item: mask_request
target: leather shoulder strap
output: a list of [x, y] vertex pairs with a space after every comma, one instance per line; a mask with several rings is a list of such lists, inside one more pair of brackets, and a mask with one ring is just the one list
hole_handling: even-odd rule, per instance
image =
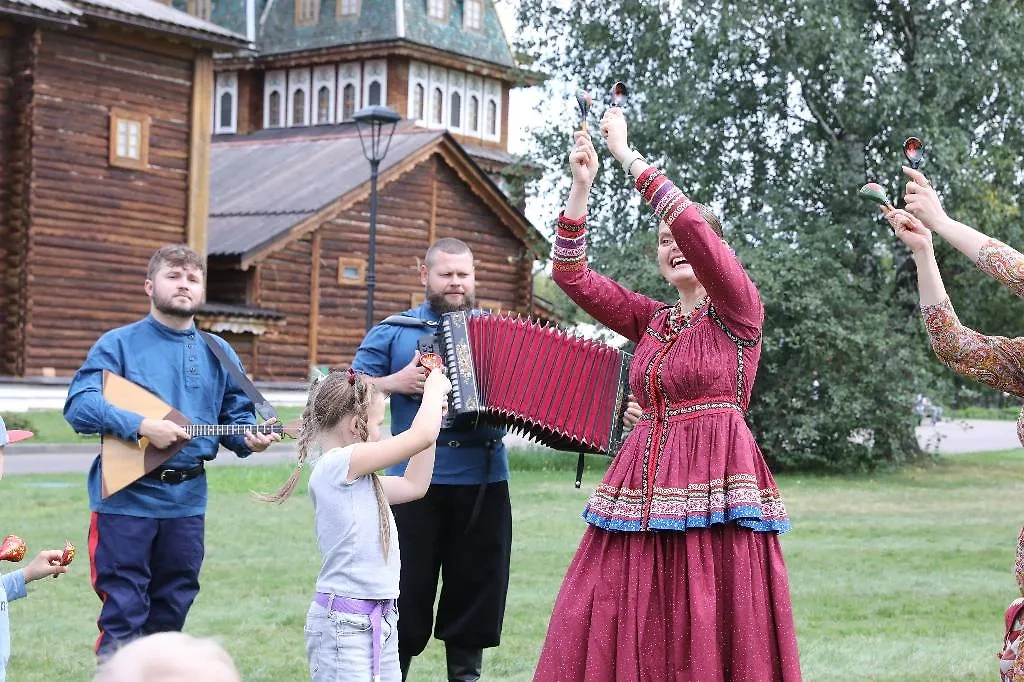
[[242, 373], [238, 366], [230, 360], [215, 338], [207, 332], [202, 330], [197, 330], [200, 335], [228, 373], [236, 383], [253, 402], [256, 410], [265, 420], [278, 417], [276, 411], [246, 375]]

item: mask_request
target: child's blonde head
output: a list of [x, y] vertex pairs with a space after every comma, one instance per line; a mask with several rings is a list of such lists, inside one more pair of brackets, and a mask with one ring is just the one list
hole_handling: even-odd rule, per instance
[[[358, 439], [364, 442], [369, 439], [371, 430], [369, 420], [371, 405], [375, 399], [383, 399], [383, 395], [360, 374], [349, 370], [332, 370], [328, 375], [318, 375], [311, 382], [306, 405], [301, 416], [300, 431], [297, 444], [298, 462], [290, 477], [275, 494], [259, 496], [264, 501], [281, 503], [291, 495], [297, 484], [309, 455], [309, 451], [319, 434], [336, 428], [347, 417], [352, 416], [352, 427]], [[377, 474], [371, 474], [377, 498], [381, 525], [381, 538], [385, 559], [388, 555], [390, 540], [390, 520], [388, 504]]]
[[150, 635], [136, 640], [123, 647], [98, 667], [92, 682], [241, 682], [241, 677], [228, 653], [213, 639], [199, 639], [180, 632], [165, 632]]

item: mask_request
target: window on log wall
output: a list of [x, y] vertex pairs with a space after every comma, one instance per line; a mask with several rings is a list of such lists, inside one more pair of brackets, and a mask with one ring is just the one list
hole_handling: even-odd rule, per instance
[[148, 167], [148, 158], [150, 117], [145, 114], [117, 109], [111, 109], [110, 120], [109, 164], [113, 166], [137, 169], [143, 169]]

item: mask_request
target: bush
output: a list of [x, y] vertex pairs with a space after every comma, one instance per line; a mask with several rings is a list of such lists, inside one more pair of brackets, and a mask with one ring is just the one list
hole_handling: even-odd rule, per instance
[[2, 418], [8, 430], [23, 430], [36, 431], [32, 422], [25, 413], [0, 413], [0, 418]]

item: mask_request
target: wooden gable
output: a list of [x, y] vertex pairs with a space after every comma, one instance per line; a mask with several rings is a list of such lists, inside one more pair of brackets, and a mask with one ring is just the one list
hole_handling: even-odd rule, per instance
[[[241, 293], [236, 278], [246, 277], [249, 305], [285, 314], [285, 324], [253, 339], [246, 348], [253, 348], [246, 367], [259, 379], [269, 381], [303, 381], [312, 365], [347, 366], [365, 333], [366, 280], [359, 278], [359, 265], [365, 265], [368, 249], [369, 198], [361, 188], [354, 191], [354, 201], [339, 200], [336, 211], [311, 228], [251, 259], [252, 265], [247, 272], [223, 270], [211, 277], [210, 300], [221, 300], [219, 292], [236, 298]], [[430, 243], [439, 238], [454, 237], [467, 242], [475, 255], [478, 301], [491, 308], [530, 312], [534, 248], [502, 219], [505, 207], [496, 205], [480, 188], [479, 179], [458, 168], [442, 145], [411, 166], [401, 168], [379, 190], [376, 251], [375, 318], [380, 319], [419, 304], [424, 294], [417, 269]]]

